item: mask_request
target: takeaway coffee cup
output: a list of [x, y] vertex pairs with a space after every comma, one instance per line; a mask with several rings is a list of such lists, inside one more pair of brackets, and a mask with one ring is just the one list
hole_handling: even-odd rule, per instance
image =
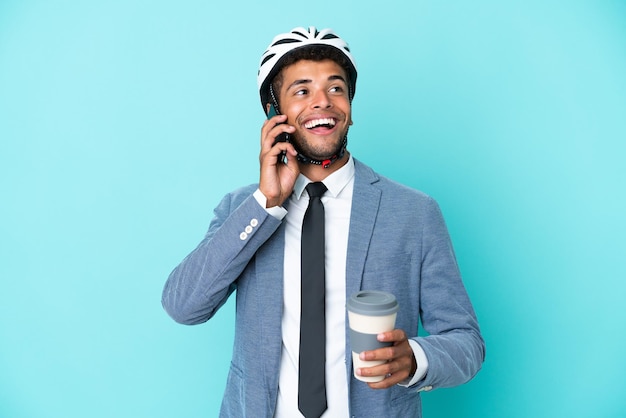
[[356, 369], [363, 367], [370, 367], [384, 363], [384, 361], [364, 361], [359, 359], [359, 354], [364, 351], [368, 351], [392, 345], [392, 343], [382, 343], [377, 340], [378, 333], [394, 330], [396, 317], [399, 306], [394, 295], [381, 291], [365, 290], [352, 295], [348, 301], [347, 306], [350, 331], [350, 340], [355, 378], [365, 382], [377, 382], [383, 380], [385, 376], [356, 376]]

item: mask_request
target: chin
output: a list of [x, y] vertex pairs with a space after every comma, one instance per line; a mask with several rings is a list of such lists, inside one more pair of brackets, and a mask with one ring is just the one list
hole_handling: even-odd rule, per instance
[[305, 136], [304, 140], [294, 137], [292, 141], [298, 150], [303, 154], [311, 158], [319, 160], [324, 160], [333, 157], [338, 152], [339, 148], [343, 142], [343, 135], [338, 139], [333, 139], [331, 144], [326, 140], [320, 140], [324, 142], [319, 147], [313, 146], [309, 140]]

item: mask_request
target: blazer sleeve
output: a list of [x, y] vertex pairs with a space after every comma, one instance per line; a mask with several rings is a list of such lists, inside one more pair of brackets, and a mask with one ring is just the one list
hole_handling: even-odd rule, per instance
[[421, 301], [420, 312], [423, 328], [430, 335], [414, 338], [423, 349], [428, 359], [428, 370], [426, 376], [419, 384], [419, 388], [452, 387], [469, 381], [481, 368], [485, 355], [485, 344], [480, 332], [476, 316], [462, 281], [447, 228], [438, 204], [430, 197], [424, 211], [423, 233], [420, 296]]
[[258, 249], [276, 230], [281, 222], [267, 213], [253, 197], [252, 190], [225, 196], [214, 211], [214, 217], [204, 238], [199, 244], [171, 273], [164, 287], [162, 295], [162, 305], [169, 315], [177, 322], [190, 325], [205, 322], [213, 316], [237, 287], [237, 280]]

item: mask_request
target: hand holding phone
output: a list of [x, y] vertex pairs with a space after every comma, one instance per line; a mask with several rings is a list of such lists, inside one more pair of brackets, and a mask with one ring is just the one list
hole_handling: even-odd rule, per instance
[[[274, 117], [280, 115], [279, 110], [269, 104], [267, 118], [273, 121], [264, 123], [262, 131], [262, 142], [260, 159], [261, 165], [259, 185], [259, 189], [267, 199], [266, 207], [280, 206], [291, 195], [296, 180], [300, 172], [295, 150], [291, 144], [278, 144], [278, 142], [290, 142], [290, 133], [295, 131], [295, 127], [288, 125], [285, 117]], [[266, 148], [271, 143], [271, 149]], [[286, 124], [282, 127], [277, 126], [281, 124]]]

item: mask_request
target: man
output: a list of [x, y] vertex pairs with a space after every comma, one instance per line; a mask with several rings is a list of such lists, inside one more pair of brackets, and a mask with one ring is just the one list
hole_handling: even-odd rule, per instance
[[[298, 28], [274, 38], [261, 60], [258, 82], [262, 105], [266, 114], [279, 113], [264, 122], [261, 132], [260, 182], [228, 194], [219, 204], [204, 240], [171, 274], [163, 291], [163, 306], [176, 321], [193, 325], [209, 320], [236, 290], [236, 330], [232, 361], [221, 411], [222, 417], [421, 417], [420, 391], [466, 383], [479, 370], [484, 359], [484, 344], [471, 303], [463, 286], [444, 221], [434, 199], [388, 180], [351, 156], [346, 149], [351, 117], [351, 101], [355, 94], [357, 70], [347, 44], [329, 29], [321, 30]], [[395, 330], [378, 335], [378, 340], [391, 346], [361, 353], [362, 360], [383, 360], [383, 365], [353, 370], [346, 312], [346, 298], [362, 289], [386, 291], [395, 295], [400, 305]], [[321, 200], [324, 237], [322, 260], [310, 264], [309, 237], [307, 206]], [[322, 264], [322, 308], [310, 308], [309, 275]], [[322, 367], [307, 367], [318, 354], [300, 355], [300, 349], [309, 349], [322, 339]], [[308, 340], [309, 309], [322, 316], [322, 330]], [[364, 383], [352, 375], [386, 377], [378, 383]], [[319, 182], [326, 191], [319, 199], [309, 184]], [[429, 336], [417, 337], [419, 318]], [[299, 374], [310, 368], [319, 375], [310, 378]], [[312, 413], [305, 405], [309, 402], [316, 405]], [[321, 385], [312, 382], [321, 375]]]

